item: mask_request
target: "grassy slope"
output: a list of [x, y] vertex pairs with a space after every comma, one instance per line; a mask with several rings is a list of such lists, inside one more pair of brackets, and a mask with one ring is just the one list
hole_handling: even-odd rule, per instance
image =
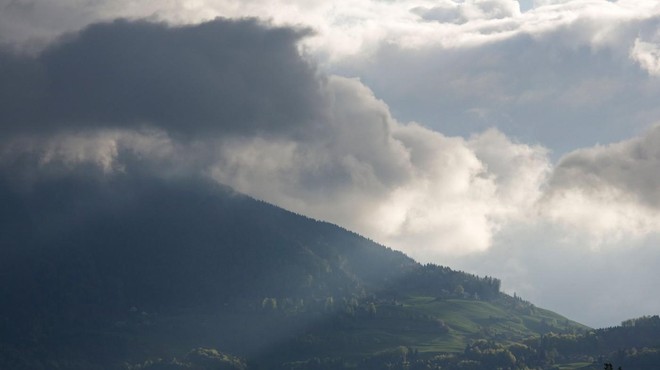
[[536, 308], [533, 314], [527, 314], [513, 310], [500, 303], [463, 299], [439, 300], [433, 297], [414, 296], [395, 303], [381, 303], [377, 305], [376, 317], [336, 322], [315, 331], [317, 343], [307, 355], [322, 357], [326, 356], [357, 360], [389, 351], [394, 351], [401, 346], [412, 347], [425, 356], [430, 356], [441, 353], [462, 352], [470, 341], [481, 339], [489, 339], [504, 343], [510, 343], [551, 331], [558, 332], [587, 329], [588, 328], [550, 311]]
[[[551, 330], [557, 332], [587, 328], [550, 311], [537, 308], [532, 315], [515, 311], [500, 303], [463, 299], [439, 300], [433, 297], [415, 296], [396, 302], [379, 302], [375, 317], [361, 316], [350, 318], [342, 314], [314, 314], [304, 319], [279, 313], [268, 315], [257, 312], [209, 313], [203, 315], [187, 313], [170, 316], [145, 316], [135, 312], [135, 319], [107, 335], [129, 338], [141, 350], [126, 360], [137, 364], [144, 355], [150, 358], [179, 358], [192, 348], [200, 346], [218, 348], [253, 359], [262, 364], [303, 361], [313, 358], [340, 358], [358, 366], [363, 359], [397, 351], [401, 346], [416, 349], [423, 357], [431, 357], [438, 354], [462, 352], [472, 340], [489, 339], [503, 343], [510, 343]], [[555, 327], [540, 329], [542, 320], [554, 323]], [[565, 369], [580, 368], [586, 364], [573, 364]], [[251, 352], [242, 352], [245, 346], [252, 348]], [[444, 330], [439, 320], [445, 323]]]

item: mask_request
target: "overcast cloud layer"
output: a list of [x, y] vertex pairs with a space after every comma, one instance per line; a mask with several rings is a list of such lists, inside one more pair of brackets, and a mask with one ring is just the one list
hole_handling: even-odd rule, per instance
[[[203, 174], [238, 190], [308, 216], [331, 221], [406, 252], [415, 258], [503, 277], [505, 288], [590, 325], [610, 325], [627, 318], [660, 311], [660, 300], [653, 298], [648, 282], [658, 280], [659, 249], [654, 247], [660, 227], [660, 137], [658, 100], [660, 84], [660, 6], [654, 1], [540, 1], [520, 3], [511, 0], [358, 2], [323, 4], [263, 1], [134, 2], [26, 1], [0, 1], [0, 33], [4, 45], [0, 51], [0, 167], [24, 187], [37, 178], [92, 165], [106, 175], [146, 171], [163, 177]], [[263, 20], [217, 20], [198, 24], [219, 15], [228, 17], [255, 16]], [[611, 295], [626, 303], [602, 304]], [[120, 15], [134, 20], [110, 21]], [[619, 264], [625, 254], [630, 265]]]

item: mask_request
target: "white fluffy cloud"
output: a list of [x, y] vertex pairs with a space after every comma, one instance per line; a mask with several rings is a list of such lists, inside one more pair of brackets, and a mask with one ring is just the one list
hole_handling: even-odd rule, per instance
[[[630, 52], [631, 58], [638, 62], [641, 67], [651, 75], [656, 77], [660, 77], [660, 42], [652, 42], [642, 41], [641, 39], [637, 38]], [[660, 40], [659, 36], [657, 40]]]
[[515, 143], [496, 130], [490, 130], [467, 140], [457, 137], [447, 137], [414, 123], [402, 124], [392, 118], [385, 104], [377, 100], [369, 90], [358, 81], [334, 76], [328, 79], [325, 94], [328, 104], [326, 128], [320, 136], [304, 141], [268, 141], [258, 138], [224, 144], [219, 161], [212, 168], [214, 178], [239, 190], [301, 213], [340, 224], [387, 244], [403, 249], [417, 257], [426, 259], [443, 254], [466, 253], [489, 248], [494, 231], [503, 223], [520, 216], [533, 206], [549, 167], [545, 149]]

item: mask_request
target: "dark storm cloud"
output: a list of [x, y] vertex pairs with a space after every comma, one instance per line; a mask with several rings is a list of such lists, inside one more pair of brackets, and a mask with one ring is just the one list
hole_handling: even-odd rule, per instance
[[155, 126], [171, 133], [192, 136], [209, 132], [243, 134], [288, 132], [297, 126], [312, 122], [317, 110], [318, 81], [314, 67], [299, 56], [296, 43], [308, 32], [286, 28], [269, 28], [254, 20], [217, 20], [195, 26], [173, 27], [162, 24], [122, 21], [93, 25], [76, 34], [65, 37], [36, 56], [15, 55], [8, 51], [0, 51], [0, 118], [0, 128], [5, 132], [39, 132], [63, 129], [103, 128], [132, 128], [145, 125]]

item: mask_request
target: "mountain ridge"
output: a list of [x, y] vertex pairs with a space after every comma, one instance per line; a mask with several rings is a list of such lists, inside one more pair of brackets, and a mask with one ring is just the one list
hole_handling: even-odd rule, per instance
[[500, 293], [498, 279], [473, 275], [434, 265], [421, 265], [399, 251], [395, 251], [335, 225], [305, 217], [237, 193], [227, 187], [199, 178], [171, 179], [121, 174], [92, 179], [73, 176], [53, 177], [38, 181], [26, 190], [3, 181], [0, 192], [7, 207], [0, 213], [2, 224], [2, 279], [0, 291], [5, 298], [0, 306], [4, 329], [0, 341], [5, 349], [0, 358], [5, 361], [18, 353], [30, 367], [38, 363], [69, 363], [73, 358], [85, 365], [65, 365], [61, 368], [121, 368], [121, 363], [184, 353], [192, 348], [210, 346], [253, 358], [270, 366], [321, 356], [326, 349], [353, 361], [405, 344], [417, 343], [424, 351], [459, 350], [466, 342], [483, 336], [504, 342], [551, 330], [563, 332], [586, 328], [553, 313], [541, 313], [533, 305]]

